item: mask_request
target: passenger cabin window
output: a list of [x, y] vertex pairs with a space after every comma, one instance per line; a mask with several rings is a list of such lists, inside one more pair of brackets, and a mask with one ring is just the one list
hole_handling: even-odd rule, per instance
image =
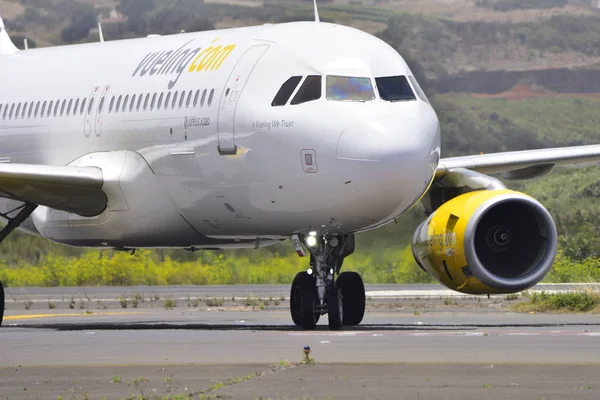
[[190, 106], [193, 94], [193, 91], [190, 90], [188, 93], [188, 95], [186, 103], [186, 108], [190, 108], [188, 107]]
[[200, 107], [204, 107], [205, 99], [206, 99], [207, 91], [208, 90], [204, 89], [202, 95], [200, 103]]
[[136, 106], [136, 111], [139, 111], [140, 110], [143, 99], [143, 94], [140, 94], [138, 98], [138, 100]]
[[179, 108], [182, 108], [185, 98], [185, 92], [182, 92], [181, 95], [179, 103]]
[[159, 97], [158, 100], [157, 106], [157, 110], [160, 110], [161, 109], [164, 96], [164, 93], [161, 92]]
[[380, 77], [375, 79], [379, 94], [382, 100], [394, 102], [399, 101], [413, 101], [417, 99], [405, 76], [391, 76], [389, 77]]
[[164, 109], [167, 110], [169, 106], [171, 97], [171, 92], [168, 92], [166, 98], [165, 97]]
[[80, 109], [80, 114], [82, 115], [84, 113], [86, 104], [88, 99], [84, 98], [81, 104]]
[[133, 111], [136, 101], [136, 97], [135, 93], [132, 97], [129, 109], [130, 112], [134, 112]]
[[374, 90], [370, 78], [366, 77], [358, 77], [336, 76], [326, 76], [326, 96], [327, 100], [338, 101], [363, 102], [375, 100], [375, 95]]
[[207, 107], [210, 107], [211, 106], [214, 95], [214, 90], [213, 88], [210, 92], [207, 104]]
[[34, 108], [34, 104], [35, 103], [31, 102], [29, 108], [28, 118], [32, 119], [31, 118], [33, 113]]
[[75, 101], [75, 103], [73, 107], [73, 115], [76, 116], [78, 112], [79, 108], [79, 103], [80, 99], [78, 97]]
[[38, 100], [38, 102], [36, 104], [34, 117], [37, 118], [38, 116], [41, 104]]
[[67, 116], [71, 115], [70, 114], [73, 102], [73, 101], [74, 100], [70, 99], [68, 104], [67, 111]]
[[94, 102], [94, 98], [92, 98], [89, 103], [87, 111], [87, 114], [90, 115], [93, 108]]
[[23, 107], [21, 117], [23, 120], [25, 117], [26, 113], [28, 105], [28, 104], [26, 101], [23, 105]]
[[40, 117], [42, 118], [44, 117], [47, 104], [47, 103], [45, 100], [42, 104], [42, 107], [40, 113]]
[[322, 94], [322, 77], [319, 75], [308, 75], [302, 85], [294, 97], [291, 102], [292, 105], [296, 105], [320, 99]]
[[173, 97], [172, 105], [171, 108], [174, 109], [177, 102], [178, 96], [178, 92], [176, 91]]
[[199, 97], [200, 95], [200, 90], [198, 90], [195, 92], [193, 105], [194, 109], [198, 104]]
[[4, 107], [3, 118], [3, 120], [5, 120], [7, 116], [7, 113], [9, 109], [9, 105], [7, 103]]
[[21, 103], [18, 103], [17, 108], [15, 114], [15, 119], [18, 119], [20, 113], [21, 107]]
[[126, 95], [124, 100], [123, 105], [122, 112], [126, 112], [127, 110], [127, 106], [129, 99], [129, 95]]
[[150, 108], [150, 110], [154, 109], [154, 106], [156, 102], [157, 94], [158, 93], [154, 93], [152, 97]]
[[115, 113], [118, 113], [120, 109], [122, 100], [122, 96], [119, 96], [117, 100], [117, 102], [115, 108]]
[[102, 97], [99, 104], [98, 110], [98, 114], [101, 114], [102, 113], [105, 100], [105, 97]]
[[150, 94], [146, 94], [146, 95], [143, 106], [144, 111], [146, 110], [149, 104]]
[[297, 87], [300, 82], [302, 78], [301, 76], [293, 76], [283, 83], [283, 84], [275, 96], [271, 104], [273, 106], [284, 106], [288, 101]]

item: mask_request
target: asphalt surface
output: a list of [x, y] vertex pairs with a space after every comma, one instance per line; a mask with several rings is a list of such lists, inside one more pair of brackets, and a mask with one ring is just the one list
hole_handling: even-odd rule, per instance
[[[89, 288], [80, 300], [81, 288], [62, 295], [62, 289], [28, 289], [25, 295], [18, 295], [10, 288], [4, 325], [0, 330], [0, 398], [13, 399], [129, 398], [140, 395], [147, 398], [191, 393], [194, 398], [289, 399], [405, 398], [410, 399], [541, 399], [600, 399], [600, 316], [592, 314], [517, 314], [509, 308], [512, 303], [503, 297], [453, 300], [428, 297], [424, 292], [411, 299], [373, 295], [362, 325], [336, 332], [329, 331], [323, 316], [316, 331], [303, 332], [291, 325], [284, 287], [218, 288]], [[313, 363], [303, 364], [305, 346], [310, 346]], [[399, 286], [367, 288], [374, 292], [398, 291]], [[123, 308], [120, 300], [107, 301], [122, 296], [128, 308]], [[143, 298], [133, 307], [134, 293]], [[220, 304], [212, 304], [217, 297], [225, 300]]]

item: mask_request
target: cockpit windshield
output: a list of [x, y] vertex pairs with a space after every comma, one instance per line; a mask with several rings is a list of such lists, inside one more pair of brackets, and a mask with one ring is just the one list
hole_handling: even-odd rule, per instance
[[375, 96], [373, 86], [369, 77], [357, 77], [337, 76], [329, 75], [326, 79], [326, 88], [327, 100], [340, 101], [347, 101], [364, 102], [374, 100]]
[[375, 79], [380, 96], [382, 100], [394, 102], [395, 101], [409, 101], [416, 100], [416, 97], [406, 77], [407, 76], [392, 76], [388, 77], [380, 77]]

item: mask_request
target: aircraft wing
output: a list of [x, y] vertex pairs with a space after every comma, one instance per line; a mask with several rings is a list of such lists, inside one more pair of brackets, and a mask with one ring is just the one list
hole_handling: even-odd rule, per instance
[[101, 168], [91, 167], [55, 166], [20, 164], [0, 164], [0, 197], [32, 203], [89, 217], [100, 214], [106, 208], [108, 201], [106, 194], [101, 190], [104, 182]]
[[546, 174], [556, 165], [574, 164], [587, 162], [600, 161], [600, 145], [581, 146], [508, 152], [485, 154], [441, 159], [436, 172], [436, 179], [440, 179], [452, 170], [458, 168], [463, 168], [487, 174], [501, 173], [505, 179], [528, 179]]

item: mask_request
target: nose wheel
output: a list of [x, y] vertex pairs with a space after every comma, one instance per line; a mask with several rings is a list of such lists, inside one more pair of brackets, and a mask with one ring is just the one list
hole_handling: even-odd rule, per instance
[[314, 329], [320, 318], [320, 315], [316, 308], [316, 282], [314, 277], [305, 272], [301, 272], [296, 275], [291, 288], [290, 297], [290, 311], [294, 324], [304, 329], [309, 330]]
[[[315, 328], [321, 315], [328, 314], [328, 324], [331, 330], [340, 330], [344, 325], [351, 326], [357, 325], [362, 321], [365, 310], [365, 294], [364, 285], [360, 275], [354, 272], [339, 273], [345, 257], [353, 253], [354, 249], [354, 235], [349, 235], [317, 238], [314, 234], [311, 241], [306, 241], [311, 257], [309, 271], [298, 273], [293, 282], [290, 294], [290, 310], [293, 322], [303, 329], [311, 330]], [[334, 278], [338, 275], [337, 282]]]

